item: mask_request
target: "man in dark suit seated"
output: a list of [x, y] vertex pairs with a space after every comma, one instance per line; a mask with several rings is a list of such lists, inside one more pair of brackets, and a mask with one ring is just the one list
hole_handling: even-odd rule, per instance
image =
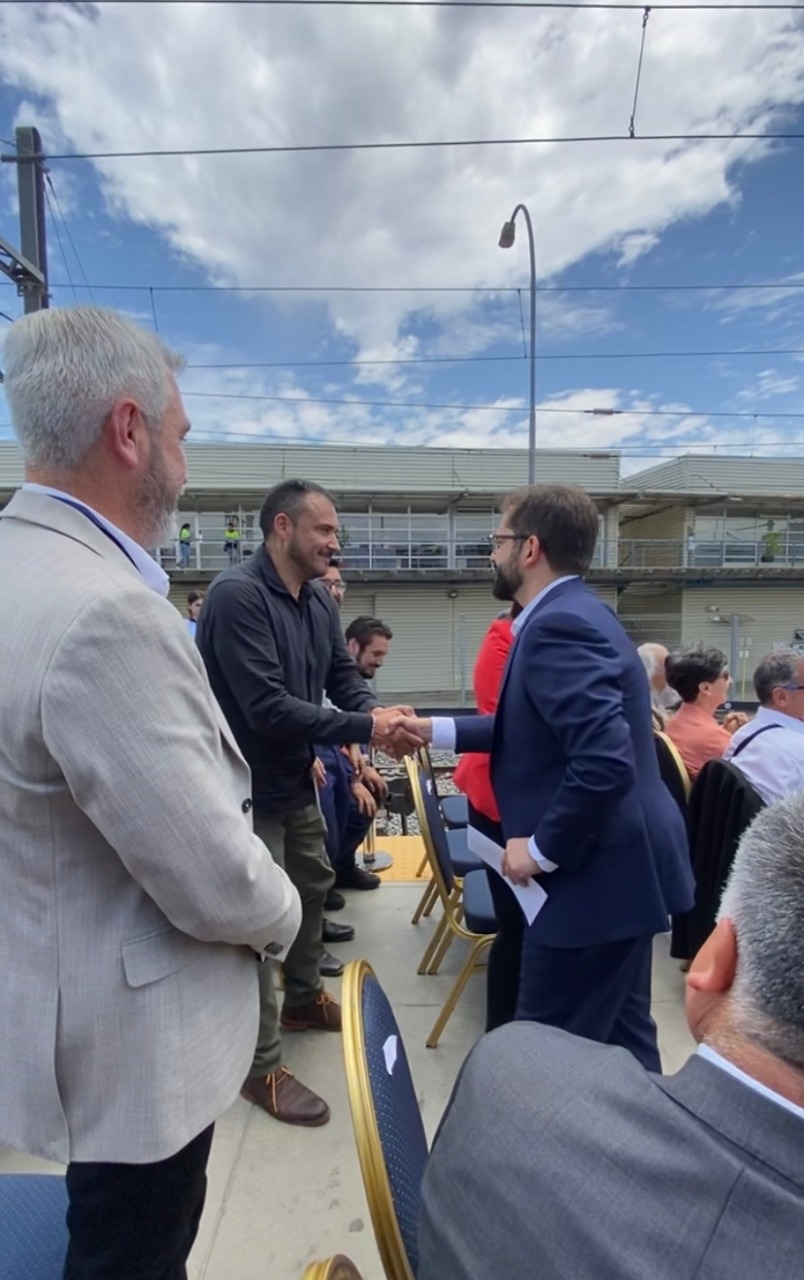
[[492, 537], [496, 598], [517, 601], [522, 610], [513, 624], [514, 640], [494, 716], [408, 721], [408, 729], [430, 738], [435, 746], [491, 753], [491, 777], [505, 840], [504, 870], [513, 881], [524, 884], [537, 875], [548, 899], [524, 937], [516, 1018], [548, 1023], [595, 1040], [628, 1048], [648, 1069], [660, 1071], [655, 1025], [650, 1014], [652, 937], [669, 928], [669, 915], [692, 907], [693, 889], [684, 822], [660, 775], [652, 733], [649, 689], [637, 651], [614, 614], [584, 583], [598, 536], [598, 512], [591, 498], [579, 487], [557, 485], [526, 488], [506, 499], [498, 530]]
[[720, 921], [694, 961], [687, 979], [687, 1020], [700, 1048], [674, 1077], [648, 1074], [628, 1053], [534, 1024], [514, 1023], [485, 1037], [467, 1060], [435, 1144], [424, 1179], [418, 1280], [487, 1280], [491, 1276], [545, 1280], [798, 1280], [803, 1271], [804, 1199], [804, 794], [796, 793], [765, 810], [744, 835], [723, 900]]

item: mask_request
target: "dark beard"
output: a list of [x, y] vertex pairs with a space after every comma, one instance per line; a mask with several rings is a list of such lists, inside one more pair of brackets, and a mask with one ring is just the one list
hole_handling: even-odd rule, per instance
[[495, 599], [505, 602], [512, 602], [521, 583], [517, 581], [513, 582], [505, 575], [502, 569], [499, 566], [496, 570], [495, 577], [492, 586], [492, 594]]

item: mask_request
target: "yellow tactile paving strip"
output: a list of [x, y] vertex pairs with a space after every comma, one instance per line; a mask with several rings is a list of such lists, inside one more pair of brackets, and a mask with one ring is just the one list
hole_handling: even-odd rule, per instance
[[[394, 860], [393, 865], [380, 874], [383, 882], [409, 883], [416, 882], [416, 874], [424, 855], [423, 843], [419, 835], [399, 836], [395, 835], [389, 836], [378, 835], [376, 839], [376, 850], [390, 854]], [[427, 873], [419, 883], [423, 883]]]

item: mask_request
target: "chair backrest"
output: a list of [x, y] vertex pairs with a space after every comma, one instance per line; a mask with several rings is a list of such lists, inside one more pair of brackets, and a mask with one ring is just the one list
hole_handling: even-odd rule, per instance
[[62, 1280], [68, 1241], [66, 1224], [67, 1196], [65, 1180], [62, 1176], [42, 1174], [2, 1174], [0, 1178], [0, 1277], [4, 1280]]
[[441, 895], [445, 899], [453, 892], [455, 880], [446, 832], [442, 818], [434, 782], [418, 760], [406, 757], [405, 761], [421, 835], [429, 861]]
[[741, 836], [764, 806], [762, 799], [736, 765], [721, 759], [706, 762], [693, 784], [688, 807], [688, 829], [691, 855], [696, 884], [695, 906], [689, 914], [688, 937], [689, 954], [694, 955], [714, 927], [721, 896], [733, 862]]
[[425, 743], [417, 751], [414, 758], [416, 758], [433, 784], [433, 788], [436, 795], [438, 797], [435, 772], [429, 748]]
[[418, 1229], [421, 1183], [428, 1152], [425, 1131], [403, 1041], [391, 1006], [369, 963], [363, 960], [347, 964], [342, 986], [343, 1042], [348, 1090], [360, 1164], [376, 1239], [388, 1280], [414, 1280], [418, 1270]]
[[692, 783], [687, 770], [677, 748], [667, 734], [654, 729], [654, 737], [661, 778], [685, 816]]
[[361, 1275], [354, 1263], [343, 1255], [338, 1255], [326, 1260], [312, 1263], [305, 1269], [302, 1280], [362, 1280]]

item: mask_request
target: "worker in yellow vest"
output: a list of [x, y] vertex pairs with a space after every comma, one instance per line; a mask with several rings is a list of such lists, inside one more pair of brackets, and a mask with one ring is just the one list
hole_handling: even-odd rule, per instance
[[239, 529], [233, 520], [229, 520], [224, 536], [224, 549], [229, 558], [230, 565], [240, 563], [241, 559], [241, 534]]

